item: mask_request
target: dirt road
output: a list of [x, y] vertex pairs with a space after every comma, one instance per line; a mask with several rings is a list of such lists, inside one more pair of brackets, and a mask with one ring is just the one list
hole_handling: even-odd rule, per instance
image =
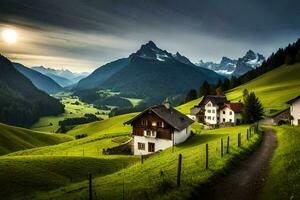
[[276, 147], [276, 135], [272, 129], [265, 129], [261, 145], [245, 160], [240, 163], [237, 167], [231, 170], [232, 172], [227, 175], [228, 176], [219, 177], [212, 183], [208, 185], [203, 187], [193, 195], [192, 199], [227, 200], [253, 200], [257, 199], [262, 189], [267, 173], [267, 169], [271, 160], [273, 151]]

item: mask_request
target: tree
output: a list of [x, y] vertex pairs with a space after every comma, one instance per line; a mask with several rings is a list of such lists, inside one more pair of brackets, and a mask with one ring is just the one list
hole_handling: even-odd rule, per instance
[[244, 109], [242, 115], [244, 123], [253, 123], [263, 118], [263, 107], [260, 101], [252, 91], [245, 99], [244, 105]]
[[296, 54], [295, 57], [295, 62], [300, 62], [300, 46], [299, 49], [298, 49]]
[[223, 91], [221, 86], [220, 85], [217, 89], [216, 87], [216, 95], [218, 96], [222, 96], [223, 95]]
[[287, 65], [289, 65], [293, 64], [293, 59], [291, 55], [286, 55], [284, 63]]
[[184, 100], [185, 104], [186, 103], [195, 99], [197, 99], [197, 91], [195, 89], [191, 89], [188, 93]]
[[200, 89], [199, 96], [199, 97], [204, 96], [210, 94], [210, 87], [209, 83], [205, 80], [202, 85]]
[[222, 86], [222, 90], [225, 91], [229, 90], [230, 84], [230, 80], [227, 78], [225, 78], [223, 83]]
[[243, 92], [243, 102], [245, 103], [246, 100], [249, 95], [249, 91], [246, 89], [244, 89]]

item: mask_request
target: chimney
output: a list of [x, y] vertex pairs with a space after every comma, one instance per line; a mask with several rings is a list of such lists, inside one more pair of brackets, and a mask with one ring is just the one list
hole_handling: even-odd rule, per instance
[[168, 99], [166, 99], [163, 103], [164, 106], [168, 109], [170, 109], [170, 104]]

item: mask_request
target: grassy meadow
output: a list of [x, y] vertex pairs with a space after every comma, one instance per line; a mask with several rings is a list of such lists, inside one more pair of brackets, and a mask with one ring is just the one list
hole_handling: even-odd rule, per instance
[[[124, 195], [126, 199], [156, 198], [160, 199], [187, 198], [191, 193], [193, 188], [204, 182], [208, 181], [211, 177], [217, 173], [226, 173], [226, 169], [231, 166], [233, 159], [241, 158], [246, 153], [253, 149], [260, 139], [259, 135], [253, 134], [249, 141], [246, 140], [246, 130], [249, 126], [240, 126], [236, 127], [224, 128], [213, 130], [207, 130], [197, 131], [196, 135], [186, 142], [175, 147], [172, 153], [172, 147], [144, 161], [145, 164], [137, 163], [119, 171], [103, 176], [97, 177], [93, 179], [93, 187], [98, 198], [103, 199], [123, 199], [123, 184], [124, 186]], [[64, 199], [87, 198], [87, 181], [82, 182], [73, 183], [61, 188], [49, 192], [37, 194], [34, 198], [39, 199]], [[175, 190], [177, 162], [179, 152], [183, 155], [182, 176], [182, 186]], [[224, 149], [224, 158], [221, 158], [220, 142], [220, 138], [224, 138], [224, 148], [225, 149], [227, 136], [230, 136], [230, 142], [229, 155]], [[209, 169], [205, 170], [205, 144], [209, 143]], [[242, 132], [242, 148], [237, 148], [237, 134]], [[158, 190], [162, 188], [167, 191]]]
[[263, 192], [260, 199], [271, 199], [275, 200], [288, 199], [300, 199], [300, 167], [300, 127], [283, 126], [273, 127], [272, 128], [276, 131], [277, 139], [277, 148], [274, 153], [272, 158], [269, 172]]
[[[288, 106], [285, 102], [299, 95], [300, 87], [300, 73], [299, 75], [300, 67], [300, 63], [299, 63], [287, 66], [285, 65], [268, 72], [249, 82], [233, 89], [229, 91], [225, 94], [230, 101], [236, 102], [242, 99], [243, 90], [247, 88], [249, 92], [254, 92], [258, 96], [262, 103], [265, 109], [265, 113], [267, 116], [271, 116], [287, 108]], [[178, 110], [186, 114], [190, 113], [190, 108], [196, 105], [201, 101], [202, 97], [200, 98], [177, 107]]]
[[16, 127], [3, 124], [0, 123], [0, 155], [6, 154], [17, 151], [26, 149], [30, 149], [32, 148], [52, 145], [61, 143], [69, 141], [73, 139], [73, 137], [71, 136], [59, 134], [48, 134], [44, 133]]

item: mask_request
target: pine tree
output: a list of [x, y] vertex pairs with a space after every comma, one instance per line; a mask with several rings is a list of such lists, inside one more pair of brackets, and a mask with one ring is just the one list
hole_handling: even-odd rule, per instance
[[299, 47], [295, 56], [295, 62], [300, 62], [300, 47]]
[[253, 123], [263, 118], [263, 107], [260, 101], [252, 91], [245, 99], [244, 105], [244, 109], [242, 115], [244, 123]]
[[199, 96], [199, 97], [204, 96], [210, 94], [210, 87], [209, 83], [205, 80], [202, 85], [200, 89]]
[[293, 64], [293, 59], [291, 55], [287, 55], [285, 58], [284, 64], [285, 63], [286, 65], [290, 65]]
[[193, 90], [190, 90], [184, 100], [185, 104], [186, 103], [195, 99], [197, 99], [197, 91], [195, 89], [191, 89]]

